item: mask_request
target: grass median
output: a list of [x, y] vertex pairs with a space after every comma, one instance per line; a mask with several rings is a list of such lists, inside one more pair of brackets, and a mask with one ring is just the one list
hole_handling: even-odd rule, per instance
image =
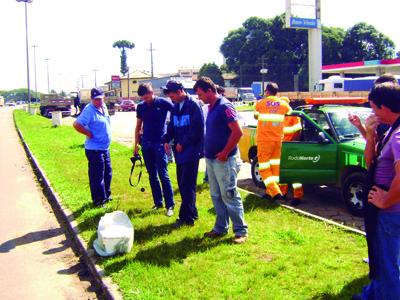
[[[212, 228], [215, 216], [207, 185], [202, 184], [202, 175], [198, 179], [197, 205], [199, 210], [199, 219], [194, 227], [172, 228], [175, 218], [168, 218], [163, 211], [151, 212], [152, 198], [146, 171], [141, 181], [146, 192], [140, 192], [140, 187], [133, 188], [127, 183], [131, 164], [129, 159], [132, 149], [113, 142], [110, 149], [113, 171], [112, 189], [114, 200], [104, 208], [94, 208], [91, 204], [87, 173], [87, 163], [83, 147], [84, 137], [67, 126], [53, 128], [50, 120], [17, 110], [14, 115], [18, 127], [64, 205], [73, 212], [83, 238], [91, 245], [96, 236], [96, 227], [101, 216], [115, 210], [122, 210], [128, 214], [135, 228], [135, 239], [133, 249], [129, 254], [100, 259], [99, 264], [121, 289], [125, 299], [348, 299], [367, 282], [367, 266], [361, 259], [367, 255], [365, 239], [359, 235], [347, 232], [337, 227], [303, 217], [253, 195], [242, 193], [245, 209], [245, 217], [249, 227], [249, 241], [242, 245], [236, 245], [231, 242], [232, 234], [217, 240], [203, 239], [203, 233]], [[178, 209], [181, 203], [176, 181], [175, 167], [172, 163], [169, 168]]]

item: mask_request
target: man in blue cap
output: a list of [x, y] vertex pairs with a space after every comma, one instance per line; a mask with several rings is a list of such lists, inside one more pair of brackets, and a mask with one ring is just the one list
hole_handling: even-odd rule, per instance
[[169, 143], [173, 141], [172, 149], [174, 153], [176, 164], [177, 179], [182, 201], [179, 213], [179, 217], [174, 226], [178, 228], [185, 225], [193, 226], [196, 219], [198, 219], [198, 214], [196, 206], [196, 186], [199, 163], [200, 158], [203, 152], [204, 126], [204, 120], [202, 111], [198, 103], [193, 98], [185, 92], [182, 83], [173, 80], [169, 80], [163, 90], [165, 95], [169, 97], [175, 104], [172, 111], [167, 133], [163, 138], [164, 146], [167, 153], [171, 152]]
[[98, 88], [91, 89], [91, 103], [84, 108], [74, 123], [73, 126], [78, 132], [86, 136], [85, 147], [85, 153], [88, 160], [88, 171], [91, 195], [93, 202], [95, 206], [101, 206], [111, 199], [111, 187], [112, 171], [109, 150], [111, 140], [110, 117], [106, 106], [104, 102], [104, 92]]
[[[164, 98], [155, 96], [151, 84], [147, 83], [143, 83], [139, 85], [138, 94], [143, 100], [137, 107], [137, 119], [135, 133], [134, 155], [138, 153], [138, 146], [141, 145], [143, 157], [148, 174], [154, 202], [153, 211], [163, 207], [163, 196], [165, 201], [166, 211], [167, 216], [172, 216], [174, 207], [173, 192], [167, 169], [168, 160], [162, 141], [162, 137], [166, 131], [166, 122], [167, 114], [172, 110], [173, 106], [172, 102]], [[161, 181], [162, 190], [160, 186]]]

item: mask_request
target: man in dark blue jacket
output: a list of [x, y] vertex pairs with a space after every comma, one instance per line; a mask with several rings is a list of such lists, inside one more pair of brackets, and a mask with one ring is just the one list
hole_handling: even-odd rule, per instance
[[178, 228], [184, 225], [194, 226], [194, 222], [198, 217], [196, 205], [196, 186], [199, 163], [203, 150], [204, 130], [204, 120], [202, 111], [198, 103], [189, 95], [185, 92], [182, 84], [176, 81], [170, 80], [165, 87], [163, 87], [164, 92], [175, 104], [171, 114], [170, 122], [168, 126], [167, 133], [163, 139], [165, 149], [167, 153], [170, 152], [169, 142], [173, 140], [173, 148], [177, 169], [177, 179], [182, 201], [179, 213], [179, 217], [174, 226]]
[[167, 169], [168, 162], [164, 147], [162, 142], [162, 138], [165, 134], [166, 130], [166, 121], [167, 115], [173, 108], [173, 104], [170, 100], [163, 98], [154, 96], [153, 89], [149, 83], [143, 83], [139, 85], [138, 94], [143, 100], [137, 107], [137, 117], [135, 135], [134, 154], [138, 153], [140, 143], [145, 164], [149, 177], [154, 202], [153, 211], [163, 207], [163, 196], [165, 201], [166, 211], [167, 216], [172, 216], [174, 207], [173, 192]]

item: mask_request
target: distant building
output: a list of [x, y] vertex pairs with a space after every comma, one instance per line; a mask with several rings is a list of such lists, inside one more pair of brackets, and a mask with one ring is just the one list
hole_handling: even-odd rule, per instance
[[[134, 71], [129, 73], [129, 75], [121, 77], [120, 80], [120, 88], [112, 88], [112, 81], [106, 82], [105, 85], [107, 85], [109, 91], [114, 90], [115, 90], [115, 94], [122, 98], [127, 98], [138, 99], [138, 95], [137, 92], [140, 80], [150, 79], [151, 78], [151, 74], [145, 71], [142, 71], [136, 70]], [[128, 81], [129, 83], [129, 88], [128, 85]], [[128, 96], [128, 92], [129, 90], [129, 94]]]
[[191, 78], [191, 79], [196, 81], [198, 79], [199, 69], [197, 68], [183, 68], [178, 70], [178, 76], [180, 77]]

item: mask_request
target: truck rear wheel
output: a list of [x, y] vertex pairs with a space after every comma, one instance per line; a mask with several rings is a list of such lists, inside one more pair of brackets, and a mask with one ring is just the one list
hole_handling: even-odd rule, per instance
[[257, 156], [255, 156], [251, 162], [251, 171], [252, 179], [254, 183], [257, 187], [264, 188], [265, 188], [262, 178], [259, 172], [259, 165]]
[[342, 196], [346, 206], [350, 213], [356, 216], [363, 216], [363, 205], [362, 200], [363, 194], [367, 192], [367, 174], [360, 172], [356, 172], [349, 175], [344, 181], [342, 189]]

